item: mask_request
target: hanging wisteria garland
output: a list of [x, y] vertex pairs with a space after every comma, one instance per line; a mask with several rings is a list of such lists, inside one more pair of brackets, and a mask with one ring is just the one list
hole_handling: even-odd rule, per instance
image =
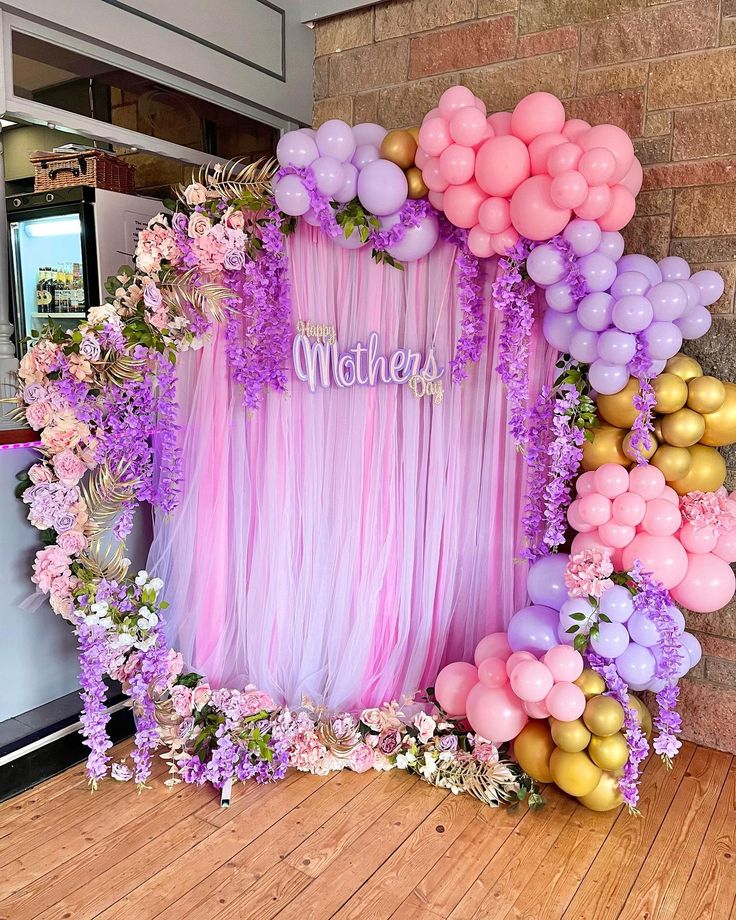
[[631, 372], [637, 380], [639, 388], [632, 401], [633, 407], [638, 411], [631, 430], [630, 445], [638, 466], [648, 463], [647, 457], [653, 445], [654, 430], [653, 423], [653, 414], [656, 401], [656, 396], [651, 381], [651, 369], [652, 361], [645, 337], [639, 332], [636, 336], [636, 351], [631, 363]]

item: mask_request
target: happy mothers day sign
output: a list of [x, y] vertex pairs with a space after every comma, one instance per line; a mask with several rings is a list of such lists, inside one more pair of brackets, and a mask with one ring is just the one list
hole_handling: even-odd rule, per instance
[[416, 398], [431, 397], [435, 405], [441, 403], [444, 395], [444, 388], [441, 380], [446, 368], [438, 368], [432, 347], [424, 359], [421, 352], [405, 348], [382, 353], [379, 332], [370, 332], [366, 342], [359, 341], [345, 350], [341, 349], [334, 326], [298, 320], [292, 352], [295, 376], [307, 384], [311, 392], [315, 392], [318, 386], [324, 389], [334, 385], [340, 388], [386, 384], [407, 385]]

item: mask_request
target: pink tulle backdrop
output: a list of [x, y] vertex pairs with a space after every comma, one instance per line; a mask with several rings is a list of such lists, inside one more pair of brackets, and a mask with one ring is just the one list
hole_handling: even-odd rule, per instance
[[[230, 383], [222, 332], [202, 350], [182, 356], [179, 389], [185, 480], [182, 504], [169, 519], [157, 519], [148, 568], [166, 580], [169, 639], [190, 665], [217, 685], [237, 686], [251, 681], [280, 700], [296, 705], [304, 694], [334, 709], [377, 704], [431, 684], [445, 661], [469, 658], [480, 636], [502, 627], [525, 598], [525, 565], [514, 561], [521, 543], [519, 523], [525, 466], [506, 433], [505, 394], [495, 371], [500, 320], [489, 307], [490, 346], [461, 389], [450, 384], [445, 373], [445, 400], [439, 405], [416, 397], [406, 385], [384, 384], [310, 390], [292, 375], [288, 394], [269, 393], [261, 410], [247, 416], [238, 387]], [[432, 343], [439, 366], [447, 366], [459, 328], [453, 246], [442, 244], [403, 272], [374, 264], [368, 251], [343, 251], [312, 228], [302, 224], [290, 244], [294, 318], [334, 325], [343, 350], [377, 330], [384, 353], [403, 346], [426, 354]], [[531, 364], [531, 389], [552, 378], [554, 357], [535, 332]], [[487, 305], [495, 266], [489, 262]]]

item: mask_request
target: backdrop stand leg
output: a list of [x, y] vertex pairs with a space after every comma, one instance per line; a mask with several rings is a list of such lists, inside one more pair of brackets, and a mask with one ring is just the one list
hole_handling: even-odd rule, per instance
[[227, 808], [230, 806], [232, 793], [232, 779], [228, 779], [225, 784], [222, 788], [221, 793], [221, 804], [220, 802], [222, 808]]

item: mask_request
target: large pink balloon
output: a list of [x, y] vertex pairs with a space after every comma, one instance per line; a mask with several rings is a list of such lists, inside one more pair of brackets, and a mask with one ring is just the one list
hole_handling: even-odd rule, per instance
[[442, 117], [437, 117], [429, 119], [425, 119], [419, 131], [419, 144], [429, 155], [438, 157], [451, 142], [448, 123], [446, 119]]
[[476, 179], [481, 188], [491, 196], [504, 197], [511, 195], [530, 174], [531, 168], [529, 153], [525, 144], [513, 135], [491, 137], [481, 146], [476, 157], [475, 171]]
[[517, 188], [512, 197], [510, 207], [512, 224], [521, 235], [533, 240], [547, 240], [561, 232], [570, 220], [572, 212], [568, 209], [562, 209], [555, 206], [550, 196], [551, 178], [545, 175], [529, 177]]
[[607, 544], [615, 548], [621, 549], [629, 545], [636, 535], [636, 531], [634, 527], [629, 525], [619, 523], [612, 519], [599, 526], [599, 534], [601, 539]]
[[448, 187], [444, 194], [444, 212], [451, 223], [458, 227], [469, 229], [478, 223], [479, 210], [486, 197], [483, 191], [474, 180], [461, 185]]
[[552, 673], [555, 682], [567, 681], [574, 682], [582, 673], [584, 666], [582, 655], [570, 646], [566, 645], [558, 645], [547, 651], [542, 660]]
[[612, 504], [610, 499], [604, 495], [596, 492], [585, 496], [580, 499], [580, 503], [579, 510], [581, 518], [587, 523], [594, 526], [599, 526], [610, 520], [612, 512]]
[[629, 474], [627, 470], [619, 464], [615, 463], [605, 463], [593, 472], [594, 482], [596, 491], [612, 500], [621, 495], [627, 492], [629, 484]]
[[678, 603], [694, 611], [703, 613], [718, 610], [726, 605], [732, 598], [736, 589], [736, 577], [728, 562], [711, 553], [692, 555], [687, 556], [687, 572], [685, 577], [671, 592], [673, 599]]
[[634, 527], [642, 522], [646, 509], [646, 503], [643, 497], [636, 493], [628, 492], [613, 499], [612, 510], [613, 519], [619, 523]]
[[563, 144], [557, 145], [547, 153], [547, 167], [546, 171], [551, 176], [555, 177], [571, 170], [576, 170], [583, 153], [581, 148], [576, 144], [567, 141]]
[[623, 562], [625, 570], [630, 570], [637, 559], [640, 563], [642, 570], [649, 572], [668, 589], [672, 589], [684, 579], [688, 568], [688, 556], [680, 542], [674, 536], [655, 536], [645, 533], [639, 533], [623, 551]]
[[554, 679], [551, 670], [541, 661], [523, 661], [514, 669], [510, 679], [511, 687], [515, 694], [524, 702], [539, 702], [545, 699], [553, 685]]
[[498, 744], [511, 740], [519, 734], [529, 720], [521, 702], [515, 695], [509, 685], [493, 689], [479, 683], [470, 692], [467, 699], [466, 714], [473, 731], [485, 739]]
[[512, 652], [511, 648], [508, 642], [506, 632], [495, 632], [484, 637], [478, 642], [474, 654], [474, 658], [477, 665], [487, 658], [493, 657], [500, 658], [505, 661], [511, 656]]
[[505, 663], [501, 658], [493, 657], [489, 657], [480, 662], [478, 669], [478, 676], [481, 683], [490, 688], [496, 688], [505, 685], [508, 681], [508, 676], [506, 670]]
[[607, 183], [611, 180], [616, 168], [616, 162], [612, 152], [605, 148], [591, 148], [583, 154], [578, 165], [578, 169], [590, 185], [597, 185]]
[[453, 85], [443, 92], [438, 103], [438, 107], [443, 116], [449, 119], [457, 111], [465, 107], [471, 107], [475, 108], [475, 97], [471, 90], [464, 86], [460, 85]]
[[588, 193], [588, 185], [582, 174], [576, 170], [568, 170], [553, 178], [550, 188], [550, 196], [554, 204], [560, 208], [576, 208], [585, 201]]
[[590, 124], [588, 122], [581, 119], [570, 119], [566, 121], [561, 133], [569, 140], [574, 142], [577, 138], [591, 128]]
[[666, 481], [662, 472], [657, 468], [651, 465], [635, 466], [629, 473], [629, 491], [639, 495], [647, 501], [661, 497], [666, 485]]
[[512, 116], [510, 112], [501, 111], [493, 113], [487, 117], [487, 123], [492, 129], [495, 136], [505, 136], [511, 134], [511, 122]]
[[450, 118], [449, 127], [450, 137], [458, 144], [471, 147], [480, 141], [488, 129], [486, 119], [483, 113], [473, 105], [463, 107], [454, 111]]
[[634, 160], [634, 149], [630, 138], [627, 133], [617, 126], [603, 123], [592, 128], [578, 137], [577, 142], [585, 152], [600, 147], [610, 150], [616, 160], [616, 169], [611, 179], [614, 183], [619, 181], [627, 174]]
[[678, 508], [662, 497], [650, 500], [646, 504], [646, 511], [641, 526], [644, 531], [655, 536], [671, 536], [679, 530], [682, 522], [681, 514]]
[[569, 722], [579, 718], [585, 710], [586, 700], [584, 693], [577, 685], [568, 681], [560, 681], [553, 686], [546, 697], [545, 702], [551, 716], [561, 721]]
[[422, 177], [425, 183], [430, 190], [436, 192], [444, 192], [449, 186], [449, 181], [445, 176], [442, 170], [439, 157], [429, 157], [426, 162], [422, 170]]
[[472, 254], [480, 258], [488, 258], [494, 255], [495, 251], [491, 234], [484, 230], [480, 224], [476, 224], [470, 231], [468, 235], [468, 247]]
[[504, 198], [496, 197], [490, 197], [484, 201], [479, 210], [479, 220], [480, 226], [490, 234], [496, 234], [502, 232], [510, 226], [510, 210], [508, 201]]
[[519, 234], [513, 227], [509, 227], [505, 230], [491, 235], [491, 239], [495, 252], [500, 255], [505, 255], [515, 246], [519, 239]]
[[560, 133], [549, 132], [537, 136], [531, 142], [528, 148], [530, 159], [532, 175], [544, 174], [548, 172], [547, 165], [547, 158], [550, 152], [554, 147], [563, 145], [567, 143], [567, 139]]
[[721, 533], [718, 537], [717, 543], [713, 551], [715, 555], [722, 559], [728, 563], [732, 563], [736, 562], [736, 531], [727, 531]]
[[589, 186], [588, 194], [584, 202], [575, 208], [575, 212], [578, 217], [588, 220], [599, 220], [607, 211], [611, 203], [611, 189], [606, 185]]
[[468, 695], [472, 688], [478, 684], [478, 669], [467, 662], [452, 662], [444, 667], [437, 676], [434, 689], [437, 700], [448, 715], [457, 716], [465, 715]]
[[[439, 166], [441, 175], [446, 179], [449, 184], [460, 185], [471, 180], [474, 174], [475, 154], [471, 147], [453, 143], [448, 146], [441, 154], [439, 158]], [[473, 107], [471, 111], [478, 112]]]
[[635, 157], [630, 168], [624, 177], [620, 180], [620, 184], [630, 191], [632, 195], [636, 196], [640, 191], [643, 181], [643, 170], [640, 161]]
[[576, 531], [580, 533], [584, 533], [589, 532], [595, 529], [595, 525], [590, 524], [581, 517], [580, 512], [580, 499], [575, 499], [569, 506], [567, 510], [567, 519], [571, 527]]
[[511, 129], [514, 135], [528, 144], [536, 137], [544, 133], [550, 132], [557, 133], [561, 132], [565, 124], [565, 112], [564, 107], [560, 100], [551, 93], [543, 92], [535, 92], [526, 96], [517, 104], [512, 113], [511, 122]]
[[628, 224], [634, 214], [636, 203], [634, 195], [622, 185], [614, 185], [611, 190], [611, 200], [608, 208], [598, 221], [602, 231], [619, 231]]
[[702, 527], [696, 528], [689, 522], [685, 522], [682, 527], [678, 536], [683, 546], [688, 553], [700, 554], [715, 551], [718, 556], [722, 555], [717, 550], [719, 539], [718, 531], [712, 527]]

